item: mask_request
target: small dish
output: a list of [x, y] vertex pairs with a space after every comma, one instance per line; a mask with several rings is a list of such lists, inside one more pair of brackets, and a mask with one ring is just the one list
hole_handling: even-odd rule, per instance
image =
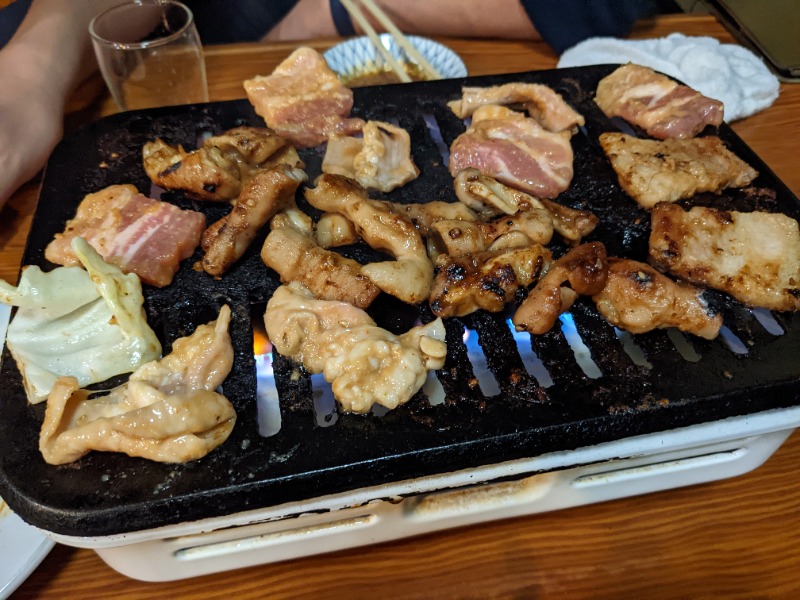
[[[366, 35], [342, 42], [326, 51], [323, 55], [328, 65], [346, 85], [356, 86], [365, 85], [374, 85], [399, 82], [396, 76], [385, 63]], [[460, 56], [446, 46], [427, 38], [416, 36], [406, 36], [421, 55], [431, 63], [445, 79], [466, 77], [468, 73], [465, 65]], [[420, 71], [390, 34], [384, 33], [379, 36], [382, 44], [408, 71], [412, 79], [417, 80], [425, 79]]]

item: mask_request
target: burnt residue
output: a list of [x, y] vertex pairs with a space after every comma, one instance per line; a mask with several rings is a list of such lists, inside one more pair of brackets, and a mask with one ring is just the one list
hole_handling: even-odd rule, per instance
[[[339, 414], [335, 425], [321, 428], [315, 420], [311, 377], [302, 367], [273, 352], [273, 363], [281, 413], [281, 430], [267, 439], [257, 434], [252, 319], [257, 319], [280, 281], [259, 259], [263, 234], [220, 281], [192, 267], [202, 256], [200, 249], [182, 264], [171, 287], [144, 289], [147, 317], [168, 351], [174, 340], [215, 317], [222, 303], [233, 308], [234, 369], [222, 387], [237, 409], [238, 420], [229, 441], [202, 459], [183, 465], [165, 465], [112, 453], [92, 453], [71, 465], [47, 466], [38, 453], [38, 433], [45, 405], [28, 406], [19, 374], [7, 350], [3, 357], [0, 392], [0, 494], [20, 516], [46, 530], [73, 536], [100, 536], [152, 528], [402, 480], [564, 450], [799, 403], [800, 316], [788, 313], [773, 314], [784, 335], [768, 334], [748, 309], [723, 294], [707, 292], [708, 303], [749, 351], [735, 355], [723, 342], [686, 338], [699, 361], [684, 360], [665, 330], [633, 336], [652, 368], [636, 365], [588, 299], [580, 299], [571, 310], [571, 319], [601, 374], [589, 376], [579, 364], [561, 322], [545, 335], [516, 337], [506, 315], [479, 314], [445, 320], [449, 356], [437, 376], [446, 396], [442, 403], [432, 407], [423, 392], [385, 416]], [[517, 81], [539, 82], [557, 88], [588, 122], [574, 138], [575, 172], [573, 183], [557, 200], [567, 206], [595, 211], [601, 222], [588, 241], [603, 241], [610, 255], [646, 260], [650, 216], [622, 191], [596, 139], [600, 132], [618, 129], [592, 102], [596, 83], [614, 69], [613, 65], [356, 89], [354, 114], [397, 123], [410, 131], [419, 179], [382, 197], [400, 202], [455, 201], [450, 173], [423, 117], [433, 118], [447, 147], [466, 127], [445, 104], [459, 97], [461, 85], [489, 85]], [[235, 126], [264, 124], [244, 100], [124, 113], [100, 121], [65, 138], [49, 161], [23, 263], [52, 268], [43, 258], [43, 247], [62, 229], [84, 195], [111, 184], [131, 183], [147, 194], [151, 186], [141, 166], [141, 145], [157, 137], [192, 150], [205, 133], [217, 134]], [[695, 201], [727, 210], [775, 210], [799, 217], [797, 199], [729, 128], [723, 125], [718, 132], [727, 146], [761, 173], [750, 188], [702, 195]], [[368, 311], [379, 324], [395, 332], [434, 318], [428, 306], [412, 307], [382, 295]], [[480, 347], [500, 392], [484, 396], [464, 340], [466, 330], [477, 332]], [[161, 199], [204, 213], [211, 224], [231, 210], [229, 204], [199, 201], [178, 192], [164, 192]], [[545, 388], [527, 370], [523, 356], [528, 346], [541, 360], [553, 384]], [[390, 259], [360, 244], [338, 250], [361, 262]], [[300, 151], [311, 182], [321, 169], [321, 148]], [[298, 191], [297, 204], [315, 218], [320, 216]], [[557, 241], [551, 247], [556, 258], [569, 249]]]

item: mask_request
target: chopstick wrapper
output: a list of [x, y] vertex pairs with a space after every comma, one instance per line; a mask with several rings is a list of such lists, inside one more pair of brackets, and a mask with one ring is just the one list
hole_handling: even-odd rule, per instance
[[721, 101], [724, 105], [725, 121], [732, 121], [752, 115], [770, 106], [779, 96], [780, 83], [758, 56], [746, 48], [732, 44], [722, 44], [714, 38], [682, 35], [676, 33], [663, 38], [643, 40], [621, 40], [616, 38], [598, 37], [583, 41], [562, 53], [558, 64], [560, 68], [612, 63], [626, 63], [630, 62], [649, 67], [677, 79], [706, 96]]

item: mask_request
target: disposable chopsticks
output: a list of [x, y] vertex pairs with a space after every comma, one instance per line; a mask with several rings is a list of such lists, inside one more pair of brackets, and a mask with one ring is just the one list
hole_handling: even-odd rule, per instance
[[[422, 69], [428, 79], [442, 79], [441, 74], [419, 52], [396, 26], [384, 11], [371, 0], [360, 0], [360, 4], [381, 24], [410, 59]], [[351, 16], [365, 32], [373, 45], [402, 82], [410, 82], [411, 79], [406, 71], [382, 44], [375, 30], [363, 14], [356, 0], [341, 0], [342, 4]]]

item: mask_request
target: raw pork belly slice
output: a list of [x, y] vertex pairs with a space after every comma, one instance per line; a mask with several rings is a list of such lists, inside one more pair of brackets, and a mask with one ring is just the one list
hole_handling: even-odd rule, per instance
[[629, 122], [642, 128], [651, 136], [658, 139], [694, 137], [708, 125], [718, 126], [723, 122], [724, 110], [722, 102], [704, 96], [692, 88], [679, 84], [649, 68], [630, 63], [617, 69], [598, 83], [595, 101], [608, 117], [618, 116]]
[[745, 304], [780, 311], [800, 311], [800, 231], [797, 221], [783, 214], [760, 212], [745, 213], [697, 207], [685, 212], [679, 205], [661, 204], [653, 210], [649, 253], [651, 262], [657, 267], [699, 285], [704, 285], [724, 291]]
[[537, 121], [503, 107], [485, 105], [474, 112], [472, 125], [452, 143], [449, 167], [453, 177], [466, 168], [476, 168], [482, 173], [510, 186], [542, 198], [553, 198], [568, 188], [573, 176], [573, 156], [569, 132], [553, 133], [545, 130]]
[[112, 185], [100, 191], [86, 196], [79, 206], [75, 218], [68, 221], [64, 232], [56, 235], [45, 251], [46, 260], [65, 266], [79, 266], [80, 262], [71, 247], [72, 239], [79, 236], [87, 240], [106, 261], [119, 267], [122, 271], [135, 273], [146, 283], [159, 287], [168, 286], [177, 271], [181, 261], [191, 256], [198, 244], [206, 222], [205, 215], [194, 211], [183, 210], [171, 204], [143, 196], [133, 185]]
[[269, 127], [298, 147], [311, 147], [321, 144], [331, 135], [351, 135], [359, 131], [363, 125], [363, 120], [348, 118], [353, 105], [353, 92], [342, 84], [336, 74], [330, 69], [322, 56], [311, 48], [301, 47], [296, 50], [268, 76], [258, 76], [243, 83], [250, 102]]

